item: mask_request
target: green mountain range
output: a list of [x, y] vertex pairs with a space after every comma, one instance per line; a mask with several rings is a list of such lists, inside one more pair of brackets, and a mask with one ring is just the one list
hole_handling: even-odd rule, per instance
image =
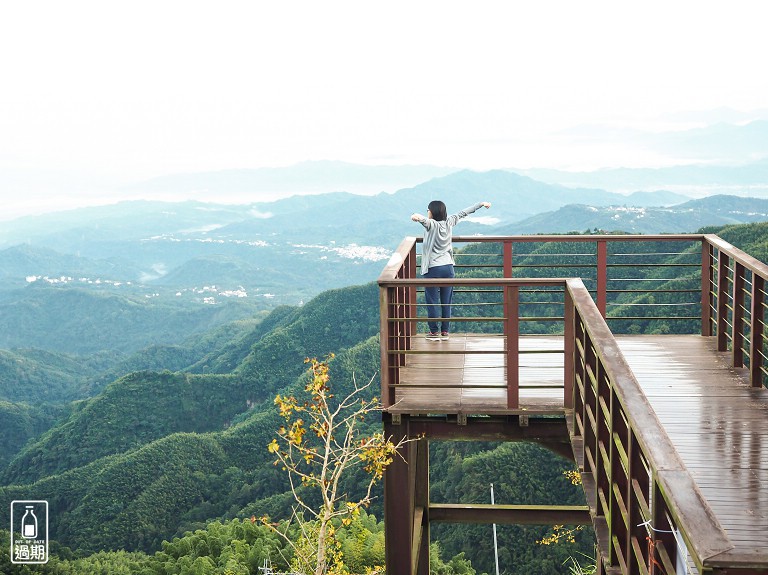
[[[83, 554], [112, 549], [156, 551], [163, 541], [204, 526], [212, 519], [228, 520], [266, 514], [287, 517], [290, 502], [284, 476], [274, 467], [266, 446], [281, 422], [271, 401], [275, 393], [297, 388], [304, 370], [304, 357], [339, 353], [332, 363], [332, 378], [342, 394], [355, 377], [360, 382], [375, 377], [379, 367], [377, 286], [369, 284], [326, 292], [300, 307], [278, 309], [245, 333], [239, 331], [202, 360], [176, 371], [136, 371], [116, 379], [95, 396], [73, 404], [50, 429], [35, 436], [2, 471], [0, 523], [11, 499], [34, 497], [50, 502], [53, 538]], [[547, 481], [560, 477], [555, 492], [577, 501], [580, 495], [559, 473], [570, 465], [547, 451], [537, 450], [538, 465], [555, 469]], [[539, 501], [552, 495], [553, 485], [544, 484], [526, 496]], [[509, 461], [508, 446], [499, 446], [498, 460]], [[454, 464], [461, 467], [468, 454], [453, 457]], [[499, 487], [511, 497], [519, 495], [513, 487]], [[379, 429], [379, 421], [370, 421], [371, 430]], [[378, 505], [372, 510], [380, 516]]]
[[[378, 288], [373, 281], [403, 235], [421, 233], [407, 218], [412, 211], [425, 211], [427, 201], [438, 193], [452, 206], [462, 207], [480, 199], [494, 202], [494, 209], [480, 214], [499, 220], [462, 222], [461, 233], [515, 233], [515, 225], [556, 232], [559, 219], [568, 221], [566, 232], [596, 229], [627, 230], [631, 221], [614, 218], [624, 207], [613, 193], [586, 189], [578, 191], [581, 206], [573, 205], [574, 190], [501, 171], [484, 173], [460, 172], [397, 193], [366, 197], [341, 194], [286, 199], [266, 205], [222, 209], [193, 203], [174, 205], [174, 217], [159, 214], [172, 206], [153, 203], [132, 204], [129, 212], [138, 222], [135, 230], [117, 218], [122, 206], [89, 209], [90, 227], [74, 212], [44, 230], [31, 219], [11, 226], [2, 237], [13, 244], [0, 251], [0, 528], [7, 523], [11, 500], [44, 499], [50, 502], [51, 534], [58, 544], [54, 565], [73, 574], [95, 572], [94, 563], [135, 565], [128, 572], [150, 574], [194, 572], [192, 564], [215, 564], [198, 572], [224, 573], [227, 560], [212, 542], [223, 533], [249, 541], [249, 552], [232, 550], [229, 556], [256, 561], [257, 529], [249, 524], [250, 516], [288, 517], [291, 501], [286, 480], [265, 448], [281, 423], [272, 401], [276, 393], [297, 391], [305, 376], [304, 358], [336, 353], [330, 376], [340, 395], [357, 381], [376, 380], [380, 362]], [[573, 464], [535, 445], [433, 443], [433, 500], [484, 504], [491, 475], [501, 503], [581, 503], [584, 495], [561, 474]], [[645, 206], [645, 217], [678, 232], [768, 218], [762, 200], [721, 196], [660, 208]], [[589, 532], [581, 534], [576, 545], [547, 549], [537, 544], [547, 527], [500, 527], [506, 563], [520, 573], [560, 573], [569, 554], [592, 551]], [[493, 568], [487, 526], [440, 526], [433, 531], [445, 557], [456, 559], [443, 573], [469, 573], [465, 558], [480, 572]], [[707, 228], [758, 258], [768, 259], [768, 223], [758, 222]], [[380, 540], [380, 500], [358, 527], [372, 547]], [[549, 210], [536, 225], [511, 206], [530, 205]], [[30, 241], [15, 243], [22, 228]], [[367, 422], [370, 430], [380, 430], [379, 420]], [[222, 295], [240, 289], [249, 296]], [[670, 196], [643, 196], [648, 202]], [[579, 219], [595, 212], [604, 218]], [[361, 482], [353, 476], [349, 489]]]

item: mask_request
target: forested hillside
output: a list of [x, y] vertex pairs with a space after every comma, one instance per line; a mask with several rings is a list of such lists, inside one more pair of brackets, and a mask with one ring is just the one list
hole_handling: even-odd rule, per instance
[[[318, 357], [346, 349], [368, 338], [376, 332], [378, 314], [375, 285], [363, 286], [326, 292], [308, 304], [289, 313], [277, 312], [278, 322], [267, 321], [272, 328], [265, 334], [258, 325], [249, 340], [256, 340], [247, 348], [240, 348], [241, 358], [234, 358], [235, 368], [225, 375], [145, 372], [133, 372], [107, 386], [102, 393], [81, 406], [71, 417], [24, 450], [3, 473], [4, 484], [37, 480], [52, 474], [81, 466], [104, 456], [119, 453], [175, 432], [223, 430], [237, 414], [248, 413], [249, 407], [272, 399], [277, 391], [296, 378], [304, 369], [304, 357]], [[221, 357], [214, 355], [205, 359], [206, 363], [217, 364]], [[232, 349], [228, 348], [219, 352], [230, 362]]]
[[[205, 526], [210, 519], [228, 520], [266, 514], [287, 517], [290, 502], [284, 477], [273, 466], [265, 445], [280, 423], [271, 401], [275, 393], [293, 387], [304, 369], [303, 358], [340, 352], [332, 363], [332, 376], [342, 392], [355, 377], [362, 381], [375, 376], [379, 367], [377, 287], [369, 285], [329, 291], [298, 308], [280, 308], [246, 332], [240, 332], [227, 343], [218, 340], [218, 350], [188, 365], [189, 371], [136, 371], [116, 379], [93, 398], [82, 401], [54, 427], [27, 445], [3, 471], [3, 501], [26, 497], [46, 499], [51, 504], [52, 536], [59, 542], [83, 553], [122, 549], [149, 552], [159, 549], [162, 541]], [[549, 466], [560, 487], [578, 498], [578, 488], [569, 487], [558, 471], [568, 464], [545, 451], [538, 467]], [[460, 554], [462, 543], [444, 545], [444, 556]], [[537, 491], [551, 494], [552, 487], [543, 484]], [[547, 529], [541, 528], [531, 537], [541, 537]], [[519, 493], [510, 487], [510, 501]], [[379, 421], [371, 421], [372, 430], [380, 427]], [[372, 511], [380, 517], [380, 502]], [[126, 556], [112, 555], [115, 562]]]
[[[265, 447], [281, 423], [272, 401], [275, 394], [299, 390], [304, 374], [304, 358], [338, 354], [331, 364], [332, 383], [342, 395], [355, 377], [362, 382], [378, 376], [378, 286], [370, 284], [326, 291], [301, 306], [281, 306], [263, 317], [233, 322], [169, 346], [152, 346], [131, 355], [95, 355], [85, 362], [75, 356], [30, 350], [0, 352], [0, 422], [3, 426], [0, 466], [0, 524], [8, 524], [9, 502], [16, 499], [44, 499], [50, 502], [51, 534], [58, 544], [55, 560], [38, 572], [81, 574], [98, 572], [155, 574], [191, 572], [209, 573], [242, 572], [261, 564], [266, 555], [278, 562], [280, 545], [248, 520], [253, 516], [288, 517], [291, 501], [286, 479]], [[497, 502], [514, 504], [581, 503], [583, 493], [562, 474], [573, 464], [535, 445], [512, 443], [488, 444], [437, 442], [432, 443], [432, 498], [436, 501], [488, 503], [488, 485], [494, 482]], [[561, 573], [567, 556], [592, 552], [590, 530], [579, 532], [576, 544], [537, 545], [549, 527], [499, 527], [500, 550], [509, 573]], [[434, 527], [432, 536], [442, 550], [443, 573], [491, 572], [492, 564], [490, 526]], [[348, 532], [349, 557], [369, 566], [380, 560], [382, 536], [380, 499]], [[768, 222], [708, 229], [759, 258], [768, 258]], [[519, 254], [519, 263], [536, 262], [546, 255], [553, 266], [569, 260], [552, 245]], [[659, 325], [634, 322], [642, 330], [659, 329]], [[367, 425], [378, 431], [380, 423], [376, 418]], [[351, 477], [351, 490], [361, 482]], [[246, 542], [234, 546], [233, 537]]]

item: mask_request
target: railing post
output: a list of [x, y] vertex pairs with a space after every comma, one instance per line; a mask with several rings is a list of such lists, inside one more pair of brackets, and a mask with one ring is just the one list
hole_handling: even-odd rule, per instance
[[[417, 287], [413, 285], [408, 287], [408, 306], [407, 317], [415, 318], [407, 322], [408, 326], [407, 330], [408, 336], [416, 335], [418, 324], [416, 318], [418, 313], [417, 302]], [[407, 259], [407, 279], [415, 279], [417, 276], [417, 268], [416, 245], [414, 242]], [[409, 336], [406, 349], [411, 349], [411, 341]]]
[[505, 315], [504, 328], [506, 343], [506, 366], [507, 388], [507, 408], [516, 410], [519, 406], [519, 287], [510, 285], [505, 287], [504, 308]]
[[[658, 484], [658, 478], [655, 471], [652, 478], [651, 512], [653, 529], [650, 536], [654, 547], [661, 544], [668, 555], [673, 565], [677, 565], [678, 561], [678, 549], [673, 528], [669, 519], [665, 500], [662, 492]], [[657, 556], [655, 552], [650, 558], [649, 573], [652, 575], [659, 575], [663, 572], [655, 560]]]
[[714, 284], [714, 278], [712, 245], [706, 238], [702, 239], [701, 254], [701, 336], [712, 336], [712, 314], [713, 296], [712, 287]]
[[395, 403], [395, 389], [391, 386], [394, 382], [395, 371], [392, 364], [390, 349], [392, 339], [391, 334], [391, 323], [389, 319], [390, 306], [389, 301], [392, 288], [381, 286], [379, 292], [380, 318], [380, 330], [381, 394], [382, 407], [386, 409]]
[[610, 471], [609, 481], [610, 489], [608, 494], [611, 519], [609, 523], [611, 546], [611, 563], [626, 566], [631, 560], [632, 549], [631, 542], [631, 495], [630, 491], [631, 473], [629, 460], [623, 461], [620, 452], [620, 448], [624, 450], [624, 455], [628, 455], [628, 444], [629, 428], [623, 415], [616, 394], [616, 388], [610, 384], [610, 393], [608, 403], [607, 432], [611, 442], [608, 448], [608, 464]]
[[564, 396], [563, 400], [565, 409], [569, 409], [574, 407], [574, 398], [575, 360], [574, 356], [575, 350], [575, 313], [573, 300], [567, 285], [564, 291]]
[[744, 363], [744, 317], [745, 295], [744, 291], [746, 270], [744, 266], [734, 260], [733, 296], [732, 319], [732, 365], [735, 367], [743, 367]]
[[513, 275], [512, 269], [513, 253], [513, 245], [511, 241], [507, 240], [503, 242], [503, 278], [511, 278]]
[[617, 562], [617, 554], [613, 542], [613, 536], [616, 532], [616, 520], [613, 492], [613, 482], [610, 453], [612, 442], [611, 399], [613, 394], [612, 384], [602, 364], [602, 360], [598, 357], [597, 361], [595, 411], [594, 409], [596, 442], [595, 447], [595, 468], [596, 498], [598, 511], [597, 515], [605, 518], [608, 527], [609, 563], [614, 566]]
[[[573, 340], [574, 344], [574, 383], [573, 430], [574, 436], [584, 438], [585, 434], [587, 413], [586, 414], [587, 380], [586, 352], [585, 343], [586, 335], [582, 320], [577, 309], [576, 310], [574, 305], [574, 336]], [[584, 447], [582, 444], [582, 460], [584, 455]], [[573, 298], [569, 291], [569, 297]], [[580, 469], [584, 469], [583, 463]]]
[[597, 240], [597, 308], [604, 319], [606, 317], [607, 299], [607, 240]]
[[728, 271], [728, 255], [723, 252], [723, 250], [718, 250], [718, 270], [717, 293], [717, 316], [716, 320], [717, 326], [717, 333], [718, 351], [727, 351], [728, 341], [727, 325], [728, 315], [729, 282]]
[[[407, 313], [407, 287], [401, 286], [393, 290], [394, 299], [392, 316], [395, 320], [393, 327], [393, 333], [392, 352], [398, 352], [404, 350], [407, 343], [407, 324], [404, 320]], [[394, 357], [394, 365], [399, 368], [403, 366], [405, 355], [402, 353], [397, 353]]]
[[765, 281], [763, 277], [753, 272], [752, 281], [751, 306], [750, 347], [750, 361], [751, 383], [752, 387], [762, 387], [763, 348], [764, 336], [765, 318], [764, 297]]
[[[648, 548], [645, 538], [648, 532], [644, 523], [650, 519], [648, 495], [649, 495], [649, 482], [648, 473], [642, 459], [642, 453], [633, 429], [629, 427], [627, 437], [627, 452], [629, 487], [628, 523], [629, 527], [629, 554], [628, 567], [630, 572], [640, 572], [640, 565], [648, 565]], [[639, 545], [640, 554], [632, 553], [634, 541]]]

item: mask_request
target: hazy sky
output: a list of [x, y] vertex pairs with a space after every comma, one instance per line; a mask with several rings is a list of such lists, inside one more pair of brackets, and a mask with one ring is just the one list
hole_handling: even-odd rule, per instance
[[727, 107], [745, 111], [768, 108], [766, 14], [763, 0], [722, 2], [677, 0], [633, 2], [603, 1], [387, 1], [150, 1], [69, 1], [2, 2], [0, 9], [0, 173], [23, 181], [31, 171], [48, 170], [54, 183], [65, 170], [97, 185], [143, 179], [166, 173], [285, 165], [309, 159], [336, 159], [364, 163], [420, 163], [477, 168], [543, 166], [569, 168], [670, 163], [674, 160], [604, 144], [574, 146], [562, 130], [581, 125], [630, 126], [653, 130], [687, 126], [676, 122], [677, 112]]

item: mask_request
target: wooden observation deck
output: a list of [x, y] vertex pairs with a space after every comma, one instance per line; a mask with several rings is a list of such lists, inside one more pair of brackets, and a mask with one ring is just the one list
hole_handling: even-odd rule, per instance
[[[767, 266], [713, 235], [611, 236], [456, 237], [454, 242], [472, 244], [457, 256], [457, 279], [431, 280], [417, 278], [417, 238], [405, 238], [380, 277], [382, 390], [385, 432], [394, 437], [423, 437], [407, 445], [385, 474], [385, 511], [388, 574], [428, 574], [429, 526], [432, 521], [506, 523], [593, 524], [597, 536], [599, 573], [768, 575], [768, 346], [765, 324]], [[429, 439], [534, 441], [574, 460], [581, 472], [587, 506], [458, 505], [429, 502]], [[444, 342], [424, 339], [425, 312], [420, 290], [429, 285], [454, 285], [452, 335]]]

